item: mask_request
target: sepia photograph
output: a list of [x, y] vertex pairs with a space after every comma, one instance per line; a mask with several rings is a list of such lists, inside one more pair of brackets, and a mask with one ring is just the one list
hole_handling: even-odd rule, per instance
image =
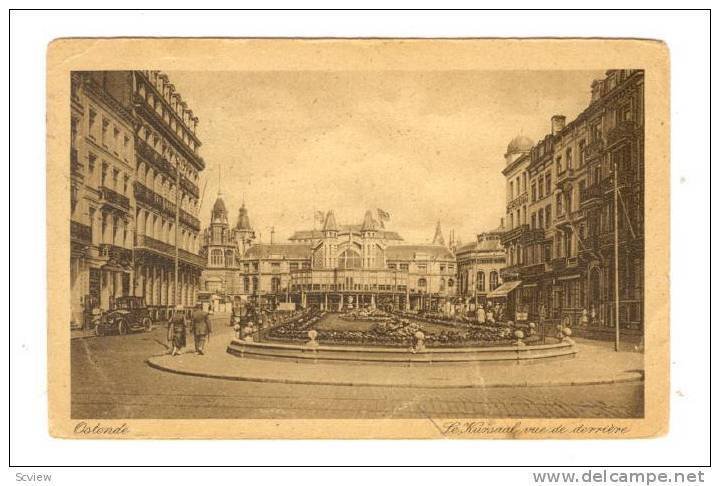
[[[49, 253], [68, 281], [66, 291], [55, 295], [59, 281], [50, 280], [53, 306], [49, 332], [63, 362], [62, 401], [50, 404], [68, 437], [196, 436], [178, 431], [154, 432], [164, 420], [303, 422], [320, 434], [355, 435], [326, 427], [332, 420], [392, 423], [386, 431], [365, 431], [369, 436], [482, 437], [622, 437], [653, 434], [665, 427], [667, 305], [648, 307], [648, 298], [663, 297], [650, 289], [668, 266], [662, 256], [667, 220], [660, 203], [652, 220], [648, 208], [663, 196], [667, 157], [665, 142], [652, 144], [660, 153], [646, 163], [647, 140], [661, 140], [666, 124], [666, 53], [643, 41], [621, 41], [647, 56], [593, 57], [593, 63], [543, 64], [535, 56], [560, 42], [571, 48], [558, 56], [582, 56], [592, 48], [581, 41], [423, 41], [267, 41], [242, 42], [239, 51], [274, 52], [286, 60], [295, 46], [310, 64], [202, 69], [202, 43], [186, 50], [198, 63], [183, 62], [182, 55], [161, 70], [130, 56], [122, 68], [61, 66], [51, 79], [63, 96], [53, 99], [51, 126], [65, 144], [47, 163], [59, 176], [50, 191], [65, 232], [62, 252]], [[459, 67], [430, 62], [393, 67], [395, 55], [410, 51], [417, 60], [440, 50], [461, 55], [488, 47], [495, 53], [484, 64]], [[158, 56], [164, 41], [136, 40]], [[77, 41], [67, 40], [50, 47], [51, 59]], [[328, 66], [311, 58], [334, 59], [347, 49], [348, 59]], [[647, 197], [646, 178], [660, 182], [658, 193]], [[250, 435], [286, 437], [296, 433], [265, 431]], [[217, 436], [245, 436], [228, 428]], [[411, 432], [412, 420], [429, 428]], [[657, 371], [648, 383], [649, 365]], [[172, 53], [183, 51], [169, 40]]]

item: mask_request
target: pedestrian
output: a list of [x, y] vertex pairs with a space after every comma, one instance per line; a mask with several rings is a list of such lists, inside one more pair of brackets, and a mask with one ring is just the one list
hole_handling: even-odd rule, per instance
[[167, 329], [167, 339], [171, 344], [171, 355], [176, 356], [181, 354], [181, 350], [186, 346], [186, 322], [182, 306], [177, 305], [168, 322]]
[[212, 330], [212, 325], [209, 313], [203, 311], [201, 307], [198, 306], [192, 315], [193, 328], [195, 349], [197, 354], [202, 355], [204, 354], [204, 345], [209, 341]]
[[495, 324], [495, 321], [493, 308], [494, 307], [490, 306], [487, 312], [486, 316], [487, 322], [491, 324]]
[[481, 304], [478, 308], [477, 313], [477, 319], [478, 323], [482, 325], [485, 324], [486, 320], [486, 314], [483, 306]]

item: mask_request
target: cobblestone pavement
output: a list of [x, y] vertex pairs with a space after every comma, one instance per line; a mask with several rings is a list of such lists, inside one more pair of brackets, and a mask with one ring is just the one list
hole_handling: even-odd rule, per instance
[[361, 418], [526, 417], [621, 418], [643, 416], [643, 382], [606, 385], [476, 389], [446, 389], [442, 390], [236, 382], [170, 374], [150, 368], [145, 362], [146, 357], [165, 352], [165, 329], [155, 329], [152, 333], [72, 339], [72, 418]]

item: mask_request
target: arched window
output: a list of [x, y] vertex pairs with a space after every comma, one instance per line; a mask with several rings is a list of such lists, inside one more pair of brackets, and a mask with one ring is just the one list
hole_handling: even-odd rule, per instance
[[338, 261], [338, 268], [343, 269], [362, 268], [362, 259], [359, 254], [354, 251], [350, 250], [346, 250], [339, 256]]
[[498, 287], [498, 275], [496, 271], [492, 271], [490, 274], [490, 279], [489, 286], [490, 284], [489, 290], [491, 291]]
[[449, 288], [452, 288], [454, 285], [454, 281], [451, 277], [449, 280], [448, 278], [448, 282], [447, 284]]
[[478, 271], [477, 274], [476, 286], [478, 291], [483, 292], [485, 291], [485, 275], [484, 271]]
[[219, 249], [213, 249], [210, 254], [211, 256], [211, 262], [210, 260], [211, 265], [223, 265], [223, 251]]
[[419, 279], [418, 280], [418, 287], [424, 288], [427, 287], [427, 282], [425, 278], [421, 278]]

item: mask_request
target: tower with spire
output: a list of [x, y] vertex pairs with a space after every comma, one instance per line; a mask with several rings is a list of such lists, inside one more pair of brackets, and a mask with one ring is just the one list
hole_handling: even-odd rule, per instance
[[432, 242], [433, 245], [445, 246], [445, 240], [442, 231], [441, 226], [441, 222], [437, 221], [435, 232]]
[[236, 266], [237, 254], [237, 248], [234, 231], [230, 229], [226, 207], [222, 193], [219, 192], [211, 212], [211, 218], [209, 227], [205, 230], [204, 237], [204, 254], [207, 259], [206, 264], [208, 268], [233, 268]]
[[235, 228], [235, 233], [239, 249], [239, 254], [242, 256], [253, 243], [256, 237], [255, 233], [251, 225], [249, 218], [248, 212], [244, 200], [240, 209], [239, 209], [237, 222]]

